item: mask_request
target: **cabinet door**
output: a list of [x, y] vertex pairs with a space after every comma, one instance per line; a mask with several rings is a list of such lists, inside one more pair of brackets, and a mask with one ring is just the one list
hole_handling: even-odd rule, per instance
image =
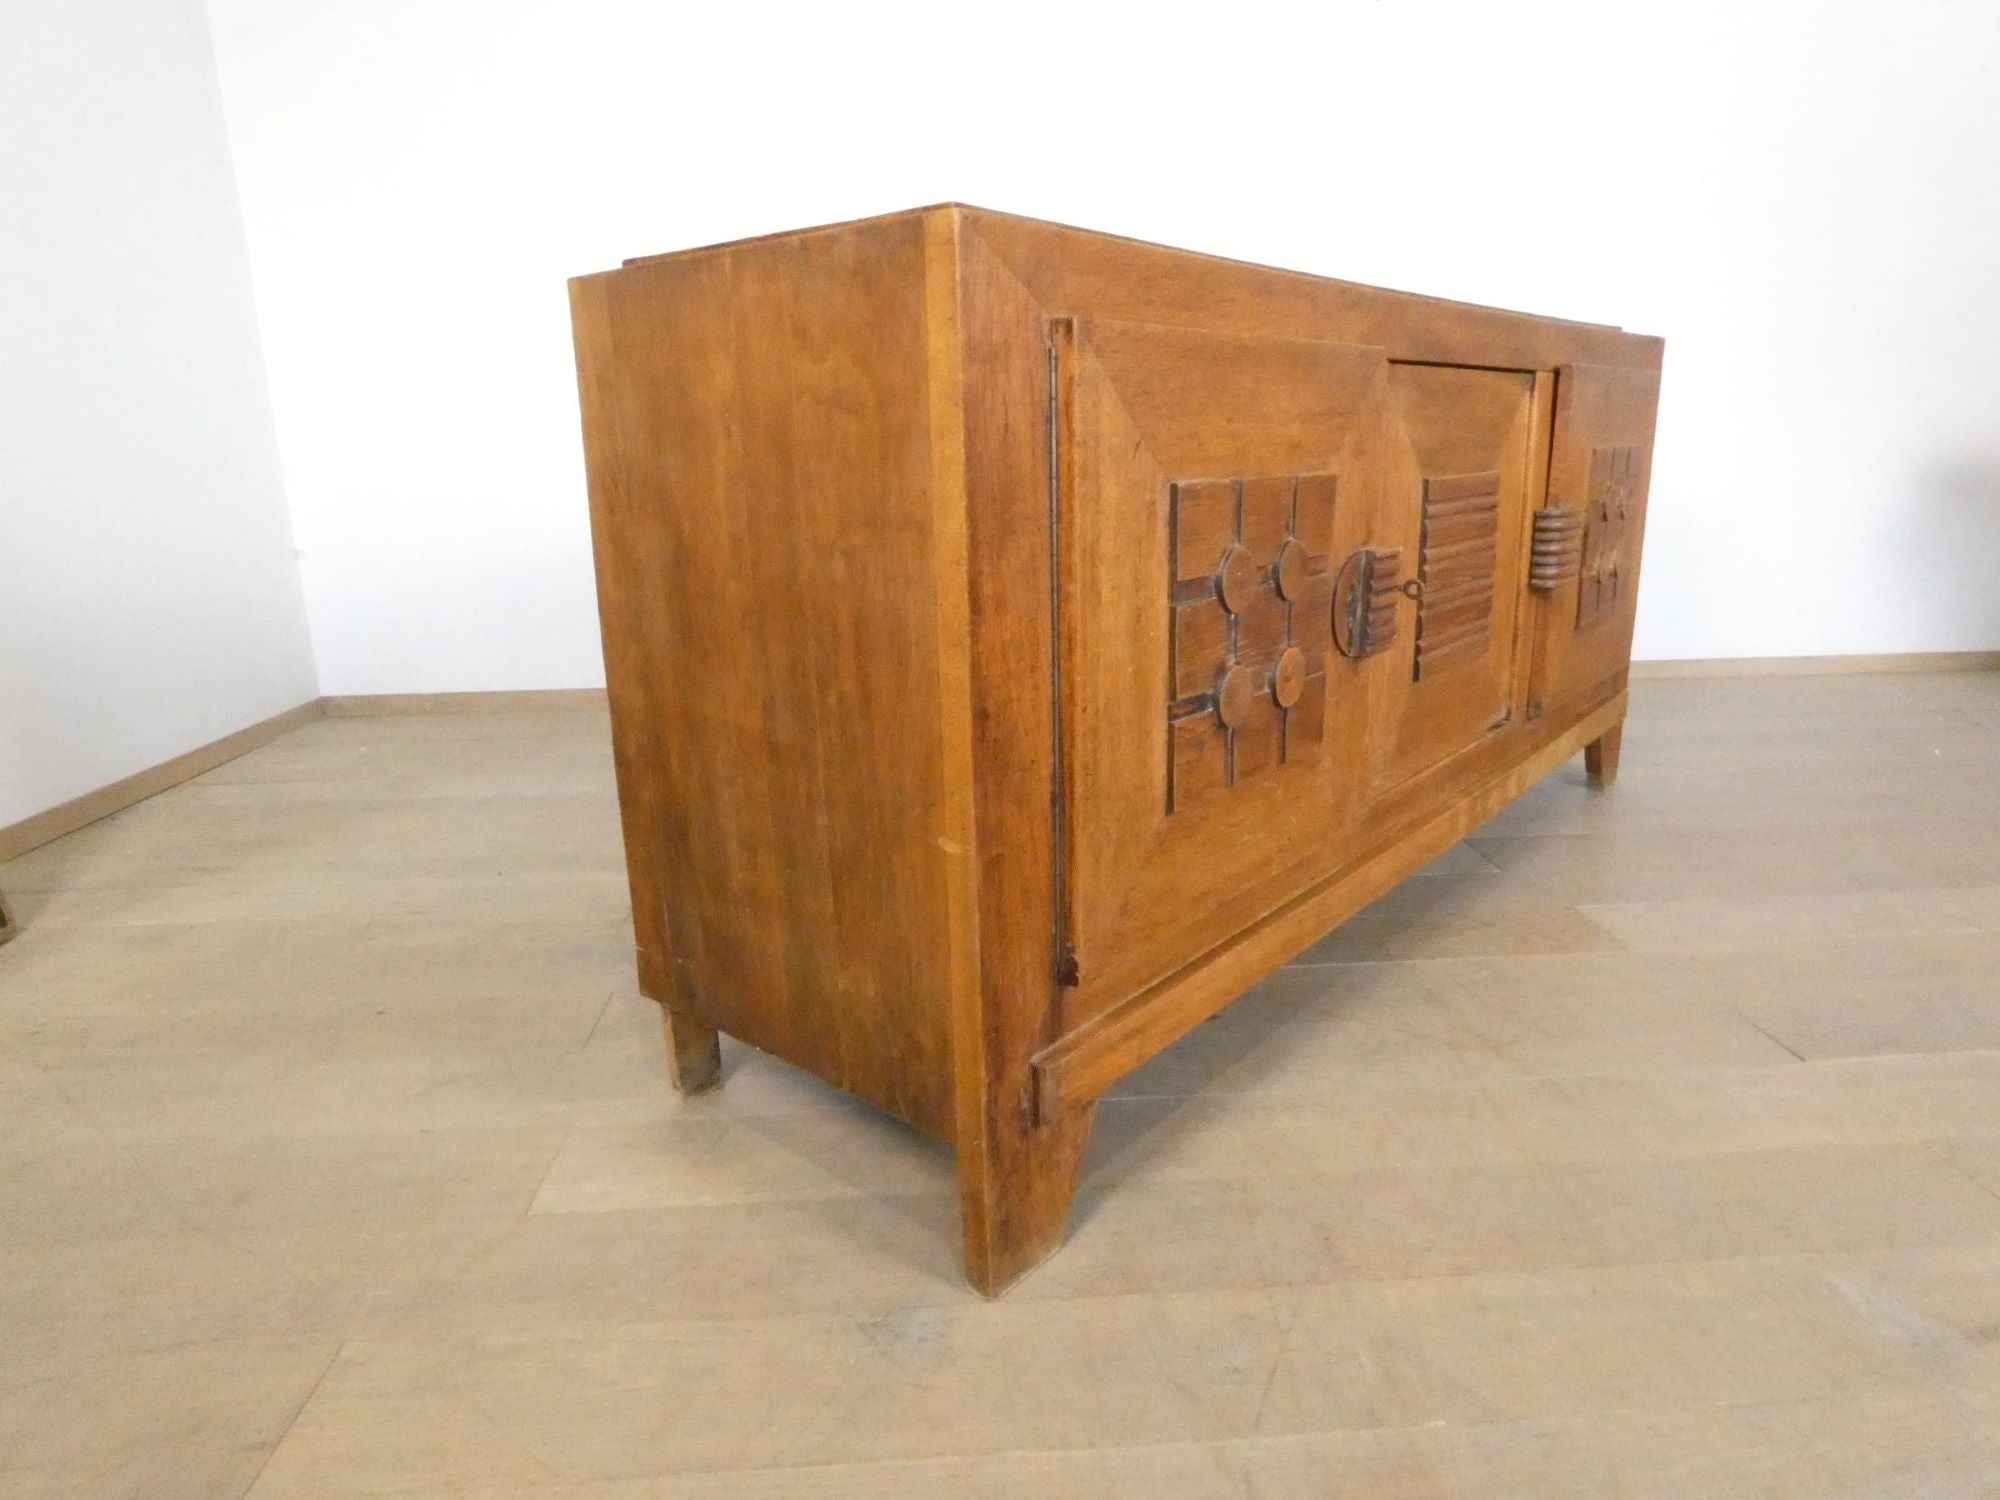
[[1655, 370], [1572, 364], [1558, 370], [1553, 442], [1546, 505], [1536, 516], [1535, 641], [1528, 712], [1536, 716], [1586, 707], [1616, 690], [1626, 675], [1633, 631], [1659, 375]]
[[1375, 714], [1382, 726], [1373, 755], [1374, 789], [1384, 795], [1504, 726], [1515, 715], [1515, 648], [1524, 582], [1526, 503], [1531, 474], [1534, 376], [1527, 372], [1400, 364], [1390, 366], [1383, 544], [1402, 549], [1404, 576], [1416, 579], [1416, 602], [1401, 607], [1410, 628], [1397, 650], [1397, 670], [1379, 676]]
[[1389, 369], [1381, 350], [1315, 341], [1241, 338], [1104, 321], [1063, 319], [1052, 327], [1056, 385], [1056, 518], [1062, 949], [1067, 956], [1066, 1021], [1072, 1025], [1180, 967], [1276, 905], [1339, 858], [1365, 786], [1366, 679], [1381, 663], [1344, 658], [1331, 644], [1331, 597], [1339, 561], [1367, 544], [1377, 505]]

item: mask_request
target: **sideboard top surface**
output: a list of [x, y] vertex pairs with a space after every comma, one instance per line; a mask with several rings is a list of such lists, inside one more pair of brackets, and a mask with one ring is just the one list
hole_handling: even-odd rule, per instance
[[1482, 324], [1532, 326], [1552, 331], [1567, 330], [1593, 346], [1608, 336], [1620, 346], [1621, 362], [1657, 366], [1664, 343], [1658, 338], [1629, 332], [1616, 325], [1539, 314], [1391, 288], [1230, 257], [953, 202], [945, 202], [895, 212], [741, 238], [626, 259], [618, 269], [594, 274], [605, 275], [783, 240], [802, 239], [906, 219], [948, 214], [987, 239], [1011, 262], [1006, 248], [1046, 247], [1068, 261], [1087, 246], [1122, 264], [1136, 256], [1142, 262], [1168, 256], [1179, 268], [1201, 263], [1226, 276], [1233, 273], [1273, 287], [1280, 283], [1340, 296], [1357, 308], [1370, 308], [1390, 318], [1421, 312], [1449, 316], [1456, 313]]

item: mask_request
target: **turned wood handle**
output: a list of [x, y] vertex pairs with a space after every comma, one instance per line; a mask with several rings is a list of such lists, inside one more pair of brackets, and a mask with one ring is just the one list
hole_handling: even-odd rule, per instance
[[1542, 592], [1556, 591], [1579, 575], [1582, 565], [1585, 515], [1582, 511], [1548, 506], [1536, 512], [1534, 520], [1529, 573], [1529, 588]]

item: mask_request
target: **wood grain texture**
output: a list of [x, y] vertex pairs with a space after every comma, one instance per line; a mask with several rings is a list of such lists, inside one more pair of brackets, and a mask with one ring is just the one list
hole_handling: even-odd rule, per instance
[[1529, 610], [1535, 644], [1528, 695], [1540, 712], [1554, 712], [1597, 696], [1606, 680], [1627, 671], [1636, 614], [1659, 373], [1632, 366], [1567, 364], [1558, 372], [1553, 436], [1548, 465], [1548, 504], [1585, 513], [1584, 556], [1577, 576], [1554, 589], [1535, 593]]
[[1664, 341], [1611, 328], [1476, 306], [1239, 262], [976, 208], [956, 210], [1044, 306], [1061, 311], [1088, 310], [1099, 318], [1193, 328], [1250, 337], [1306, 338], [1390, 349], [1395, 359], [1507, 370], [1552, 369], [1565, 361], [1580, 360], [1658, 369]]
[[[1065, 1029], [1122, 1000], [1246, 924], [1342, 855], [1341, 829], [1356, 816], [1356, 778], [1342, 773], [1362, 756], [1364, 678], [1359, 663], [1329, 660], [1331, 588], [1297, 611], [1278, 594], [1269, 570], [1288, 537], [1301, 478], [1325, 510], [1314, 549], [1329, 561], [1365, 543], [1374, 512], [1367, 452], [1388, 376], [1381, 351], [1310, 341], [1209, 336], [1185, 330], [1066, 321], [1057, 340], [1061, 691], [1064, 831], [1063, 932], [1078, 973], [1063, 1002]], [[1199, 512], [1226, 502], [1230, 531], [1219, 561], [1246, 555], [1252, 578], [1234, 610], [1216, 601], [1226, 617], [1227, 646], [1210, 668], [1213, 717], [1187, 716], [1167, 680], [1180, 571], [1197, 566], [1172, 515], [1175, 484], [1217, 475], [1195, 497], [1196, 532], [1215, 529]], [[1312, 755], [1285, 759], [1286, 715], [1270, 694], [1271, 671], [1294, 635], [1312, 646], [1328, 681], [1313, 703]], [[1188, 738], [1220, 737], [1219, 754], [1191, 759]], [[1181, 797], [1198, 775], [1203, 794]]]
[[956, 214], [958, 327], [964, 364], [982, 377], [966, 383], [963, 396], [969, 683], [975, 730], [973, 796], [978, 863], [979, 976], [976, 991], [957, 997], [954, 1014], [959, 1181], [967, 1278], [979, 1291], [995, 1295], [1045, 1259], [1061, 1243], [1093, 1114], [1089, 1106], [1046, 1124], [1033, 1108], [1031, 1057], [1059, 1034], [1056, 819], [1057, 760], [1055, 610], [1048, 409], [1052, 371], [1047, 318], [1023, 287]]
[[[1115, 1080], [1370, 895], [1618, 721], [1629, 632], [1658, 340], [1283, 273], [945, 205], [640, 261], [572, 283], [600, 595], [642, 990], [667, 1006], [676, 1077], [695, 1087], [717, 1076], [710, 1031], [728, 1032], [785, 1057], [958, 1146], [967, 1269], [976, 1288], [996, 1293], [1059, 1243], [1096, 1100]], [[1534, 515], [1572, 456], [1610, 446], [1617, 484], [1583, 482], [1618, 529], [1587, 533], [1595, 604], [1566, 637], [1528, 603]]]
[[909, 219], [719, 250], [572, 282], [600, 602], [644, 987], [655, 998], [811, 1069], [931, 1132], [950, 1137], [951, 881], [946, 869], [937, 597], [957, 582], [937, 575], [923, 222]]
[[[1534, 380], [1526, 373], [1399, 364], [1390, 367], [1390, 434], [1385, 455], [1383, 541], [1402, 550], [1421, 593], [1408, 612], [1412, 625], [1394, 657], [1397, 669], [1375, 673], [1371, 685], [1373, 790], [1378, 797], [1389, 795], [1510, 724], [1517, 712], [1514, 646], [1523, 593], [1527, 520], [1534, 462], [1530, 449]], [[1422, 799], [1439, 782], [1423, 782]]]

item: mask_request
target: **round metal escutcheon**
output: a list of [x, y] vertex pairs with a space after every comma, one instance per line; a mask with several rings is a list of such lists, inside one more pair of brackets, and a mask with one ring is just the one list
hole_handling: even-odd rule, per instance
[[1276, 558], [1274, 570], [1278, 594], [1288, 601], [1296, 602], [1304, 595], [1308, 573], [1308, 562], [1304, 546], [1296, 540], [1287, 540], [1281, 548]]
[[1289, 709], [1298, 702], [1302, 694], [1306, 675], [1304, 657], [1300, 649], [1293, 647], [1283, 651], [1274, 668], [1271, 683], [1272, 695], [1280, 706]]
[[1247, 667], [1237, 666], [1229, 669], [1223, 677], [1216, 691], [1216, 711], [1218, 718], [1224, 727], [1233, 729], [1246, 720], [1258, 691], [1257, 674]]
[[1216, 577], [1218, 594], [1225, 608], [1232, 614], [1242, 614], [1247, 610], [1257, 587], [1259, 571], [1254, 558], [1246, 548], [1234, 545], [1223, 555]]

